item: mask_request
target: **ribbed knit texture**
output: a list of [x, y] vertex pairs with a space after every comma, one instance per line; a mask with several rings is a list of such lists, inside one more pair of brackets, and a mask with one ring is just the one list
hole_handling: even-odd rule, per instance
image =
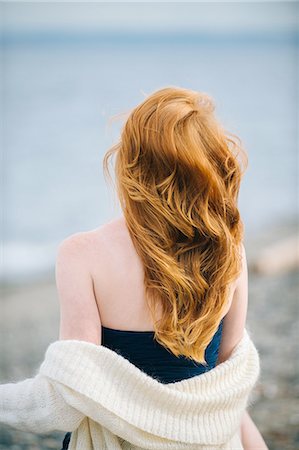
[[36, 376], [20, 382], [0, 385], [0, 421], [22, 430], [37, 432], [46, 432], [54, 430], [73, 431], [68, 450], [121, 450], [169, 450], [191, 449], [189, 450], [243, 449], [239, 436], [241, 418], [249, 402], [250, 393], [259, 376], [260, 370], [259, 353], [245, 328], [243, 337], [227, 360], [206, 373], [174, 383], [163, 384], [146, 374], [125, 358], [108, 348], [81, 341], [67, 340], [53, 342], [48, 348], [43, 361]]

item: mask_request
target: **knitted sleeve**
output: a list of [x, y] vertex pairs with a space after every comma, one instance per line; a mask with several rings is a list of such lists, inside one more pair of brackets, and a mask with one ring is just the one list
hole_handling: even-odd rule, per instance
[[68, 404], [57, 388], [57, 384], [53, 386], [50, 379], [44, 376], [38, 374], [33, 378], [29, 378], [19, 382], [0, 385], [0, 422], [11, 426], [19, 430], [40, 433], [54, 431], [72, 431], [76, 429], [85, 416], [74, 407]]

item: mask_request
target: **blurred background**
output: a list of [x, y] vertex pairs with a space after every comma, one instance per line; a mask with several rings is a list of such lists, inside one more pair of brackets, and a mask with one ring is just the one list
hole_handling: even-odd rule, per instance
[[[15, 381], [34, 374], [49, 343], [58, 338], [59, 312], [54, 273], [57, 245], [71, 234], [96, 228], [122, 214], [112, 187], [105, 182], [102, 167], [102, 158], [107, 149], [118, 140], [122, 120], [112, 120], [119, 114], [127, 113], [153, 91], [168, 86], [178, 86], [206, 92], [214, 98], [216, 105], [215, 114], [227, 129], [240, 137], [249, 157], [249, 165], [242, 182], [239, 205], [245, 228], [245, 242], [249, 271], [249, 300], [248, 323], [262, 359], [262, 374], [250, 412], [271, 450], [299, 448], [298, 300], [299, 296], [298, 267], [298, 62], [299, 3], [295, 2], [142, 3], [2, 2], [0, 6], [1, 18], [1, 140], [2, 148], [1, 205], [1, 306], [0, 382]], [[62, 433], [40, 436], [18, 432], [2, 427], [0, 431], [0, 449], [59, 449]]]

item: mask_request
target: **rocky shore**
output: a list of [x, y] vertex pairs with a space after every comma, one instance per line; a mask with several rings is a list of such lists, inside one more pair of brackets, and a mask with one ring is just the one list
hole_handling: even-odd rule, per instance
[[[297, 261], [298, 243], [294, 238], [296, 229], [294, 223], [280, 225], [254, 239], [245, 242], [249, 271], [249, 302], [247, 323], [261, 357], [261, 377], [253, 393], [254, 404], [248, 410], [263, 436], [270, 450], [294, 450], [299, 448], [299, 352], [298, 348], [299, 328], [299, 274]], [[58, 302], [53, 273], [49, 279], [32, 284], [3, 286], [1, 295], [0, 338], [0, 383], [16, 381], [33, 376], [43, 358], [46, 347], [49, 343], [58, 338], [59, 314]], [[57, 432], [45, 435], [37, 435], [18, 431], [0, 425], [0, 450], [40, 450], [61, 449], [64, 433]]]

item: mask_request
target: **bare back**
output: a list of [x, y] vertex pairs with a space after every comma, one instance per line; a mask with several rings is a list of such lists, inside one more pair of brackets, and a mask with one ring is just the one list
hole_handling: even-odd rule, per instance
[[[108, 223], [98, 229], [91, 232], [94, 236], [95, 248], [92, 277], [94, 281], [94, 287], [101, 319], [102, 325], [112, 328], [126, 330], [136, 330], [140, 331], [153, 330], [153, 325], [147, 305], [143, 283], [143, 268], [141, 260], [134, 247], [123, 217]], [[228, 312], [233, 296], [233, 287], [232, 289], [228, 305], [224, 315]], [[102, 257], [97, 258], [97, 247], [98, 249], [98, 255], [102, 254]], [[103, 259], [103, 248], [105, 251], [105, 258]]]
[[[82, 323], [80, 327], [81, 314], [76, 314], [73, 324], [61, 324], [61, 335], [71, 339], [75, 327], [82, 330], [80, 337], [84, 339], [85, 319], [88, 323], [92, 322], [97, 310], [100, 321], [99, 325], [119, 330], [152, 331], [154, 327], [146, 300], [143, 278], [144, 274], [142, 262], [135, 249], [123, 216], [93, 230], [75, 235], [75, 239], [67, 238], [66, 250], [62, 250], [57, 262], [57, 286], [61, 299], [62, 321], [66, 322], [72, 313], [71, 298], [75, 297], [72, 292], [68, 292], [70, 284], [66, 278], [64, 267], [69, 267], [73, 253], [83, 255], [77, 265], [78, 276], [80, 276], [80, 267], [87, 267], [92, 281], [92, 285], [95, 301], [90, 299], [84, 303], [84, 316], [82, 314]], [[227, 358], [234, 347], [241, 339], [245, 324], [247, 308], [247, 270], [245, 254], [243, 246], [244, 261], [242, 274], [231, 286], [227, 307], [224, 313], [225, 317], [223, 325], [222, 339], [219, 351], [219, 361]], [[93, 322], [94, 328], [98, 326]], [[158, 312], [162, 310], [158, 308]]]
[[143, 268], [142, 263], [134, 247], [124, 220], [125, 219], [121, 218], [108, 223], [97, 229], [92, 231], [94, 246], [94, 254], [93, 263], [91, 268], [95, 294], [101, 320], [101, 325], [120, 330], [133, 330], [142, 331], [153, 330], [153, 325], [146, 302], [145, 292], [143, 284]]

